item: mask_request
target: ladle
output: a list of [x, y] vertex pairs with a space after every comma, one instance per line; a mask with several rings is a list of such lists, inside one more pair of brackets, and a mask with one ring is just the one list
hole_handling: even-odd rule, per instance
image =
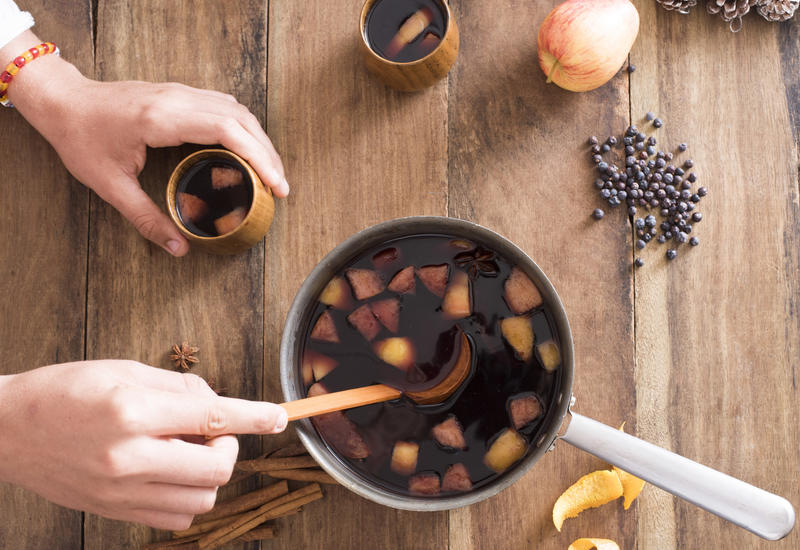
[[407, 392], [382, 384], [378, 384], [320, 395], [283, 403], [281, 405], [287, 412], [290, 421], [314, 416], [327, 413], [396, 399], [404, 394], [418, 404], [425, 405], [441, 403], [453, 394], [467, 377], [472, 361], [472, 349], [469, 339], [464, 332], [460, 330], [460, 347], [456, 362], [445, 378], [432, 387], [425, 390], [413, 392]]

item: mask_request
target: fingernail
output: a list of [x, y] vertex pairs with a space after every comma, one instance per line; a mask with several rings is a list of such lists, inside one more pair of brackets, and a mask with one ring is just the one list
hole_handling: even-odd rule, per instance
[[166, 244], [166, 247], [169, 252], [174, 255], [177, 254], [180, 248], [180, 242], [176, 240], [168, 240]]
[[278, 187], [279, 192], [285, 196], [289, 194], [289, 189], [290, 191], [289, 185], [286, 179], [284, 178], [281, 182]]
[[288, 415], [285, 409], [281, 408], [281, 412], [280, 412], [277, 420], [275, 426], [275, 432], [279, 432], [283, 431], [286, 427], [288, 423]]

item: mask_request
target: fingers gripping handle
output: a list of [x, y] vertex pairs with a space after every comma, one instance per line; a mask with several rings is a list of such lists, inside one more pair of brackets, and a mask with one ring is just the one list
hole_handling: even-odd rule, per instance
[[572, 420], [561, 439], [710, 512], [769, 540], [777, 540], [786, 536], [794, 527], [795, 515], [793, 507], [786, 499], [724, 474], [586, 417], [572, 412]]

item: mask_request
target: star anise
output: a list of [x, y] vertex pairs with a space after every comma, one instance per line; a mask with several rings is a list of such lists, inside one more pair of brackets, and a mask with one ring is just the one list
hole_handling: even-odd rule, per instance
[[454, 259], [457, 266], [465, 269], [472, 279], [476, 279], [479, 275], [487, 277], [496, 277], [498, 273], [499, 268], [496, 262], [496, 253], [477, 246], [475, 249], [457, 254]]
[[191, 368], [191, 364], [198, 363], [199, 359], [194, 355], [199, 351], [199, 347], [190, 346], [185, 340], [181, 345], [176, 344], [172, 346], [173, 353], [168, 356], [174, 362], [176, 367], [179, 367], [185, 371], [189, 370]]

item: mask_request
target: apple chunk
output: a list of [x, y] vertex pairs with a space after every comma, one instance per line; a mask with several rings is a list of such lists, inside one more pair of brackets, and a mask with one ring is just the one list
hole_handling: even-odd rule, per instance
[[312, 384], [309, 388], [307, 392], [307, 397], [314, 397], [320, 395], [328, 394], [329, 392], [322, 383], [317, 382], [317, 383]]
[[339, 277], [334, 277], [326, 286], [320, 295], [320, 301], [337, 309], [344, 310], [349, 309], [352, 302], [352, 298], [349, 286], [343, 278]]
[[358, 300], [366, 299], [376, 295], [383, 291], [385, 287], [384, 283], [380, 276], [375, 270], [352, 268], [347, 270], [345, 274], [353, 289], [354, 294]]
[[456, 271], [446, 291], [442, 304], [442, 308], [445, 318], [450, 319], [459, 319], [467, 317], [471, 314], [471, 306], [470, 283], [468, 275], [462, 271]]
[[313, 375], [314, 380], [318, 381], [323, 378], [338, 366], [338, 362], [335, 360], [325, 355], [308, 350], [304, 353], [303, 360], [303, 368], [305, 369], [307, 364]]
[[398, 299], [394, 298], [376, 301], [370, 305], [372, 313], [380, 322], [384, 326], [393, 333], [397, 333], [399, 326], [399, 321], [400, 303]]
[[340, 411], [319, 415], [312, 418], [312, 422], [317, 429], [328, 442], [339, 452], [346, 457], [356, 459], [366, 458], [369, 454], [369, 450], [364, 440], [358, 430], [355, 424]]
[[328, 311], [324, 311], [319, 317], [311, 333], [310, 338], [333, 343], [337, 343], [340, 341], [333, 318]]
[[517, 317], [508, 318], [500, 320], [501, 331], [504, 338], [512, 347], [520, 358], [525, 362], [529, 361], [532, 355], [534, 339], [534, 334], [529, 317], [521, 316]]
[[543, 365], [547, 371], [552, 372], [558, 367], [561, 362], [559, 347], [553, 340], [548, 340], [536, 346], [537, 351]]
[[527, 446], [525, 439], [512, 429], [506, 428], [494, 441], [484, 457], [484, 462], [486, 466], [499, 473], [505, 470], [513, 464], [523, 456], [526, 450]]
[[313, 370], [312, 366], [312, 362], [308, 356], [309, 352], [306, 352], [303, 357], [301, 364], [301, 374], [303, 381], [305, 385], [311, 384], [314, 380]]
[[416, 282], [414, 274], [414, 266], [408, 266], [396, 274], [389, 283], [388, 288], [391, 291], [400, 294], [415, 294], [416, 286]]
[[176, 196], [180, 218], [185, 222], [196, 223], [207, 215], [209, 210], [208, 204], [197, 196], [188, 193], [178, 192]]
[[414, 346], [410, 339], [405, 337], [394, 337], [379, 341], [374, 344], [374, 349], [379, 358], [385, 362], [399, 369], [407, 371], [414, 365], [416, 355]]
[[432, 434], [434, 438], [440, 445], [460, 450], [466, 449], [466, 442], [463, 433], [463, 429], [455, 416], [451, 416], [444, 421], [438, 424], [432, 428]]
[[348, 315], [347, 319], [362, 335], [367, 341], [371, 341], [380, 331], [380, 324], [373, 314], [372, 310], [368, 304], [364, 304]]
[[505, 300], [511, 310], [518, 315], [525, 313], [536, 307], [540, 306], [543, 302], [540, 292], [531, 280], [518, 268], [514, 267], [509, 277], [504, 284], [504, 294]]
[[429, 291], [440, 297], [444, 296], [445, 291], [448, 280], [449, 267], [446, 263], [441, 265], [436, 265], [424, 266], [416, 270], [417, 275]]
[[452, 464], [446, 471], [442, 483], [441, 489], [444, 491], [467, 491], [472, 488], [472, 484], [469, 473], [464, 464], [460, 463]]
[[236, 186], [243, 183], [243, 175], [241, 171], [233, 167], [227, 166], [213, 166], [211, 169], [211, 177], [212, 187], [217, 190]]
[[401, 475], [412, 475], [416, 469], [417, 465], [419, 450], [419, 446], [417, 443], [404, 441], [397, 441], [394, 446], [390, 466], [393, 471]]
[[542, 414], [542, 407], [540, 402], [536, 396], [531, 395], [512, 398], [509, 402], [509, 410], [513, 425], [515, 429], [520, 429], [537, 418]]
[[438, 474], [432, 473], [424, 473], [413, 476], [409, 480], [409, 491], [414, 494], [433, 495], [439, 494], [440, 490], [440, 480]]
[[241, 224], [245, 219], [247, 215], [247, 210], [242, 207], [237, 207], [230, 212], [214, 220], [214, 225], [219, 235], [224, 235], [231, 232], [241, 225]]
[[378, 269], [382, 269], [399, 260], [401, 255], [399, 249], [392, 247], [384, 249], [375, 254], [372, 258], [373, 265]]

